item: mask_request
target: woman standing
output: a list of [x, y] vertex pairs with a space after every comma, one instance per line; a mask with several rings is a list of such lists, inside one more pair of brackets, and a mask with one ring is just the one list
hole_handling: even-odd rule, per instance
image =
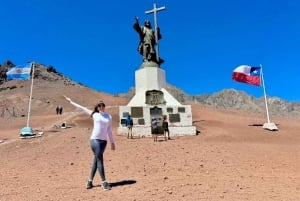
[[[162, 124], [164, 131], [165, 141], [166, 139], [166, 137], [169, 141], [171, 139], [170, 136], [168, 124], [168, 121], [166, 116], [164, 116], [163, 120], [163, 124]], [[168, 133], [168, 137], [167, 138], [167, 133]]]
[[111, 190], [111, 187], [106, 180], [104, 168], [103, 156], [107, 143], [107, 136], [109, 137], [111, 145], [111, 149], [115, 151], [114, 139], [112, 133], [112, 118], [109, 114], [104, 112], [105, 108], [105, 105], [103, 101], [101, 101], [95, 106], [94, 111], [88, 109], [74, 102], [68, 97], [65, 96], [65, 99], [71, 103], [74, 106], [81, 109], [93, 118], [94, 126], [90, 138], [90, 145], [92, 150], [94, 154], [94, 160], [92, 164], [90, 176], [86, 186], [87, 189], [91, 189], [93, 186], [93, 181], [97, 168], [101, 177], [103, 190]]

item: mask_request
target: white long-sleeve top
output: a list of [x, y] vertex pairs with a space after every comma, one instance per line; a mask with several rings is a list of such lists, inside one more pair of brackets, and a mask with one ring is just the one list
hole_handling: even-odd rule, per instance
[[[98, 112], [94, 113], [92, 117], [93, 119], [93, 129], [90, 138], [91, 139], [107, 140], [107, 136], [109, 136], [110, 142], [113, 143], [114, 143], [114, 139], [112, 133], [112, 117], [108, 113], [102, 112], [96, 113]], [[93, 111], [76, 103], [72, 101], [70, 101], [71, 104], [76, 107], [81, 109], [86, 113], [89, 115], [91, 115]]]

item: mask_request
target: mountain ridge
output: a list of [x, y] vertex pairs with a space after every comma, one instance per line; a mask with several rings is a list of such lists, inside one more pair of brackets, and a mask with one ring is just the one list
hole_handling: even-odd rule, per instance
[[[186, 93], [178, 87], [167, 84], [166, 88], [177, 100], [183, 104], [199, 104], [216, 108], [231, 109], [255, 112], [262, 113], [266, 113], [266, 107], [264, 97], [256, 98], [250, 95], [245, 92], [234, 89], [224, 89], [218, 92], [211, 94], [190, 95]], [[64, 87], [70, 86], [88, 88], [84, 84], [76, 82], [60, 73], [52, 66], [46, 66], [42, 64], [36, 63], [34, 79], [35, 83], [39, 83], [43, 80], [51, 83], [51, 85], [59, 87], [66, 86]], [[271, 115], [282, 116], [299, 116], [300, 112], [300, 103], [296, 102], [289, 102], [277, 97], [267, 97], [268, 110]], [[24, 82], [16, 80], [8, 81], [5, 79], [4, 72], [6, 72], [8, 67], [12, 67], [15, 65], [10, 61], [6, 61], [0, 68], [1, 77], [0, 78], [0, 94], [4, 95], [4, 91], [8, 90], [11, 91], [15, 89], [24, 87]], [[123, 98], [128, 101], [135, 95], [135, 88], [131, 87], [127, 93], [110, 94], [113, 96]], [[108, 95], [109, 94], [89, 88], [91, 90]], [[25, 82], [26, 86], [28, 83]], [[3, 106], [3, 99], [2, 104]]]

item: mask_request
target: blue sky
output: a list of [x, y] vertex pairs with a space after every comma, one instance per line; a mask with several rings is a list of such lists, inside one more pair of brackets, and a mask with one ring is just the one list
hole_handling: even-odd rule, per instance
[[134, 86], [134, 72], [139, 69], [142, 58], [137, 51], [138, 36], [132, 27], [135, 15], [139, 17], [141, 25], [148, 18], [154, 26], [153, 15], [146, 15], [145, 11], [152, 9], [155, 2], [157, 7], [166, 6], [165, 10], [158, 13], [158, 25], [161, 30], [162, 38], [159, 42], [159, 56], [166, 61], [160, 67], [166, 71], [167, 82], [192, 95], [211, 94], [230, 88], [241, 90], [256, 97], [263, 97], [263, 88], [255, 86], [236, 82], [231, 79], [232, 72], [237, 66], [245, 64], [255, 66], [262, 64], [267, 95], [278, 97], [288, 101], [300, 101], [300, 94], [298, 90], [300, 79], [300, 0], [254, 0], [250, 1], [236, 0], [217, 0], [203, 1], [189, 0], [183, 1], [159, 0], [155, 1], [145, 0], [110, 1], [92, 0], [0, 0], [0, 64], [9, 59], [16, 65], [22, 64], [28, 61], [35, 61], [47, 66], [52, 65], [60, 72], [72, 79], [96, 90], [112, 94], [128, 92], [129, 88]]

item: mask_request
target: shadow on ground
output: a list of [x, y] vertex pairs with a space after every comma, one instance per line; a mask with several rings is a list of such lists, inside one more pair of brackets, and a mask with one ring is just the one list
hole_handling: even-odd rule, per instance
[[110, 183], [110, 186], [113, 187], [127, 185], [135, 184], [137, 182], [134, 180], [124, 180], [122, 181]]

